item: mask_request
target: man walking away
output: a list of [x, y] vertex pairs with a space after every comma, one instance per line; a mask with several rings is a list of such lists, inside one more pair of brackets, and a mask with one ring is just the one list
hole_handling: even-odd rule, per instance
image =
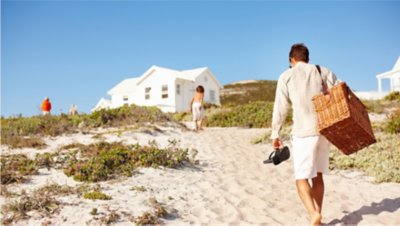
[[321, 225], [321, 216], [324, 192], [324, 187], [323, 174], [328, 174], [330, 143], [318, 132], [317, 115], [312, 102], [312, 97], [321, 93], [322, 90], [336, 85], [338, 81], [334, 73], [326, 68], [311, 64], [309, 64], [309, 49], [303, 44], [294, 44], [291, 48], [289, 55], [290, 68], [285, 71], [280, 75], [277, 86], [273, 112], [271, 140], [273, 148], [276, 149], [283, 146], [279, 134], [291, 103], [293, 112], [292, 147], [292, 153], [297, 191], [304, 205], [308, 212], [310, 219], [312, 225]]

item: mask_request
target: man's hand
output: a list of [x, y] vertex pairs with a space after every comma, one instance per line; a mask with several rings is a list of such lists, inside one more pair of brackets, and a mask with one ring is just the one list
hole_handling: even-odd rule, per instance
[[283, 144], [280, 138], [275, 138], [274, 140], [273, 138], [272, 145], [274, 149], [275, 150], [280, 149], [283, 145]]

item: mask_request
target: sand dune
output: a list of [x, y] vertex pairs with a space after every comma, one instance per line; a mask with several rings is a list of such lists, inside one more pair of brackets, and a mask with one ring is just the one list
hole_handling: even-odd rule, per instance
[[[144, 168], [132, 177], [99, 183], [105, 193], [111, 195], [114, 199], [106, 201], [93, 201], [80, 198], [73, 195], [60, 198], [64, 205], [59, 213], [49, 218], [36, 215], [27, 220], [16, 222], [20, 225], [38, 225], [49, 220], [53, 225], [80, 225], [84, 224], [95, 225], [100, 223], [89, 213], [92, 208], [97, 208], [100, 214], [113, 210], [122, 215], [117, 225], [131, 225], [129, 215], [136, 217], [150, 209], [147, 199], [154, 197], [166, 206], [170, 216], [163, 220], [163, 224], [176, 225], [308, 225], [308, 216], [297, 195], [293, 177], [291, 160], [278, 166], [266, 165], [261, 162], [271, 150], [269, 146], [264, 144], [253, 145], [250, 141], [254, 138], [263, 134], [266, 129], [218, 128], [207, 128], [199, 133], [178, 131], [174, 129], [163, 128], [163, 132], [150, 134], [128, 131], [118, 135], [110, 134], [102, 136], [109, 141], [120, 141], [146, 144], [151, 140], [155, 140], [162, 146], [168, 144], [168, 139], [180, 140], [180, 147], [197, 148], [199, 165], [177, 169], [162, 169]], [[388, 183], [374, 184], [371, 179], [358, 172], [352, 171], [335, 171], [325, 178], [326, 190], [323, 222], [334, 225], [354, 224], [361, 225], [395, 225], [400, 223], [400, 184]], [[17, 190], [22, 189], [31, 190], [53, 182], [75, 186], [80, 183], [64, 175], [61, 171], [41, 169], [41, 174], [33, 177], [30, 183], [19, 185], [15, 184], [8, 187]], [[88, 135], [74, 135], [61, 137], [52, 141], [48, 148], [39, 152], [53, 151], [57, 146], [82, 140], [83, 144], [97, 141]], [[35, 150], [8, 150], [3, 148], [3, 152], [28, 152], [32, 155]], [[135, 186], [144, 186], [147, 190], [143, 192], [131, 190]], [[6, 201], [1, 197], [1, 202]]]

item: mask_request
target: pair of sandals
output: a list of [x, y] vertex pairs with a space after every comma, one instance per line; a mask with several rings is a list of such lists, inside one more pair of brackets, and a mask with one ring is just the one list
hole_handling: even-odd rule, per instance
[[290, 158], [290, 151], [288, 147], [286, 146], [282, 147], [284, 148], [278, 149], [274, 151], [269, 155], [268, 159], [263, 161], [264, 165], [265, 164], [273, 163], [275, 165], [277, 165], [286, 160]]

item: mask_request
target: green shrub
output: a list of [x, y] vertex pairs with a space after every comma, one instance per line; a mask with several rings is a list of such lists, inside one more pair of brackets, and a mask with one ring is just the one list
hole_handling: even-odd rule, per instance
[[95, 191], [85, 193], [83, 197], [86, 199], [97, 200], [110, 200], [113, 198], [110, 196], [105, 194], [98, 190], [93, 190]]
[[383, 99], [387, 100], [392, 101], [400, 101], [400, 93], [399, 91], [395, 91], [390, 93]]
[[274, 101], [277, 81], [258, 80], [260, 81], [238, 84], [240, 83], [224, 85], [223, 93], [220, 98], [222, 106], [235, 106], [245, 104], [252, 102], [263, 101]]
[[39, 167], [46, 167], [48, 169], [54, 164], [53, 157], [56, 155], [52, 153], [44, 153], [42, 154], [36, 154], [35, 161], [36, 165]]
[[399, 134], [400, 132], [400, 109], [391, 114], [386, 123], [385, 132], [387, 132], [393, 134]]
[[[261, 128], [270, 127], [272, 118], [273, 104], [272, 102], [253, 102], [248, 104], [237, 106], [232, 107], [219, 112], [208, 117], [206, 121], [206, 126], [228, 127], [232, 127], [239, 126], [237, 127]], [[289, 112], [287, 121], [290, 122], [291, 120], [291, 115]]]
[[172, 116], [173, 119], [177, 121], [191, 121], [191, 113], [187, 112], [176, 112], [178, 113], [173, 113]]
[[377, 143], [373, 144], [366, 148], [348, 156], [341, 153], [335, 149], [330, 151], [330, 169], [359, 169], [374, 177], [377, 182], [393, 182], [400, 183], [400, 140], [398, 135], [382, 133], [377, 133]]
[[162, 149], [157, 147], [157, 145], [153, 143], [149, 146], [131, 145], [124, 145], [120, 143], [112, 143], [100, 142], [100, 143], [88, 145], [81, 148], [79, 153], [82, 159], [70, 158], [68, 165], [64, 170], [64, 173], [69, 176], [73, 176], [75, 180], [82, 181], [87, 181], [94, 182], [107, 180], [119, 175], [131, 176], [133, 171], [138, 167], [153, 167], [162, 166], [174, 168], [180, 166], [185, 162], [193, 162], [188, 156], [188, 149], [180, 149], [172, 145], [170, 147]]
[[133, 105], [129, 106], [125, 105], [119, 108], [107, 110], [101, 110], [94, 112], [87, 117], [88, 122], [91, 126], [95, 127], [106, 126], [113, 126], [130, 125], [143, 122], [148, 122], [152, 123], [157, 122], [165, 122], [172, 121], [171, 117], [164, 113], [156, 107], [144, 107]]

